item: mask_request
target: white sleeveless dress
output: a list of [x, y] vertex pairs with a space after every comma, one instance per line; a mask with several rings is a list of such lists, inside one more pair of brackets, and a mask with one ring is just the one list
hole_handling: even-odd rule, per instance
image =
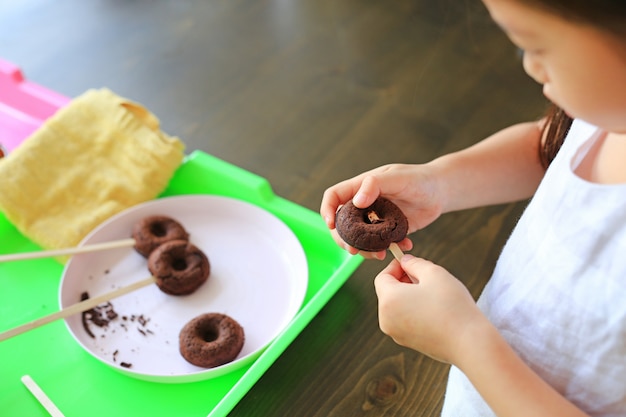
[[[583, 410], [593, 416], [626, 416], [626, 184], [612, 185], [595, 184], [582, 179], [573, 172], [592, 146], [603, 134], [595, 127], [576, 119], [562, 147], [505, 246], [492, 276], [477, 304], [523, 360], [549, 384]], [[449, 417], [494, 416], [492, 412], [462, 373], [452, 366], [442, 416]]]

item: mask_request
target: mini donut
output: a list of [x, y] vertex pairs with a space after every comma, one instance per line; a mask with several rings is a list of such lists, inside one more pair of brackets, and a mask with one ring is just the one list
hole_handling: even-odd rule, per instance
[[147, 258], [154, 249], [166, 242], [172, 240], [189, 240], [189, 235], [182, 225], [172, 218], [158, 215], [155, 215], [144, 218], [135, 224], [132, 231], [132, 236], [135, 240], [135, 250]]
[[350, 201], [345, 204], [337, 211], [335, 221], [337, 233], [348, 244], [362, 251], [375, 252], [387, 249], [392, 242], [399, 242], [406, 237], [408, 230], [408, 220], [399, 207], [386, 198], [379, 197], [372, 205], [364, 209], [358, 208]]
[[208, 279], [210, 272], [210, 264], [206, 255], [198, 248], [190, 242], [183, 240], [173, 240], [164, 243], [155, 249], [150, 255], [148, 259], [148, 268], [151, 273], [156, 279], [156, 283], [161, 290], [166, 293], [172, 295], [183, 295], [190, 294], [200, 287]]
[[179, 350], [184, 359], [196, 366], [207, 368], [213, 368], [233, 361], [239, 354], [243, 346], [245, 339], [244, 331], [240, 324], [228, 315], [217, 313], [207, 313], [196, 317], [187, 323], [182, 329], [179, 335]]

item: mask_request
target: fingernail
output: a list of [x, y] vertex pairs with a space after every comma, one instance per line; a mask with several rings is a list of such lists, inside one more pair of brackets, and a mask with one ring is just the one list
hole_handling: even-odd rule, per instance
[[353, 204], [358, 207], [362, 207], [364, 205], [366, 196], [359, 192], [357, 192], [357, 193], [353, 198]]
[[414, 258], [411, 254], [404, 254], [401, 259], [402, 264], [403, 263], [408, 261]]

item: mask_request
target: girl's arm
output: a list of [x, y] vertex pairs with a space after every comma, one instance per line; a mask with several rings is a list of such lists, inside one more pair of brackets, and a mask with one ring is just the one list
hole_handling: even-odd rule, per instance
[[497, 132], [484, 140], [466, 149], [445, 155], [428, 163], [432, 170], [431, 176], [437, 180], [438, 187], [441, 187], [442, 205], [442, 212], [446, 212], [494, 204], [504, 203], [521, 200], [529, 197], [533, 194], [545, 172], [539, 160], [539, 150], [542, 127], [542, 122], [528, 122], [509, 127]]
[[334, 229], [334, 215], [339, 206], [352, 199], [357, 207], [364, 208], [372, 204], [379, 195], [384, 195], [397, 203], [409, 219], [410, 231], [421, 229], [438, 217], [441, 213], [486, 205], [517, 201], [531, 196], [545, 173], [539, 159], [539, 147], [541, 132], [541, 122], [528, 122], [511, 126], [496, 133], [469, 148], [445, 155], [425, 164], [414, 165], [404, 164], [392, 164], [379, 167], [339, 183], [327, 189], [323, 195], [320, 212], [330, 229]]
[[[463, 150], [446, 155], [425, 164], [392, 164], [379, 167], [337, 184], [327, 189], [323, 196], [320, 211], [336, 242], [354, 255], [358, 250], [347, 245], [336, 233], [334, 221], [336, 210], [351, 199], [357, 207], [365, 208], [372, 204], [378, 196], [383, 195], [397, 204], [409, 220], [409, 233], [424, 228], [445, 212], [487, 205], [516, 201], [530, 197], [537, 187], [544, 173], [539, 157], [539, 147], [541, 132], [541, 122], [528, 122], [509, 127], [494, 134], [475, 145]], [[384, 259], [385, 251], [376, 253], [362, 252], [363, 256]], [[408, 238], [398, 244], [405, 251], [412, 249], [412, 243]]]

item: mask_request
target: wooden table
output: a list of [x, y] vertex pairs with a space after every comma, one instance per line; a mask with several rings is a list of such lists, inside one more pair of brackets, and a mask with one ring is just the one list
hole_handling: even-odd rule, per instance
[[[480, 2], [435, 2], [426, 0], [383, 2], [322, 0], [262, 1], [240, 0], [122, 1], [40, 0], [0, 4], [0, 56], [19, 65], [29, 79], [71, 98], [90, 88], [105, 86], [145, 105], [161, 118], [163, 130], [182, 138], [189, 150], [200, 149], [268, 179], [278, 195], [317, 211], [324, 188], [386, 162], [425, 162], [443, 153], [466, 147], [502, 126], [540, 116], [545, 106], [539, 87], [524, 75], [516, 50], [491, 21]], [[373, 278], [387, 262], [366, 261], [234, 409], [231, 416], [435, 416], [441, 408], [448, 367], [397, 345], [378, 330]], [[413, 237], [415, 252], [449, 268], [478, 296], [493, 267], [500, 250], [522, 208], [522, 203], [448, 214]]]

